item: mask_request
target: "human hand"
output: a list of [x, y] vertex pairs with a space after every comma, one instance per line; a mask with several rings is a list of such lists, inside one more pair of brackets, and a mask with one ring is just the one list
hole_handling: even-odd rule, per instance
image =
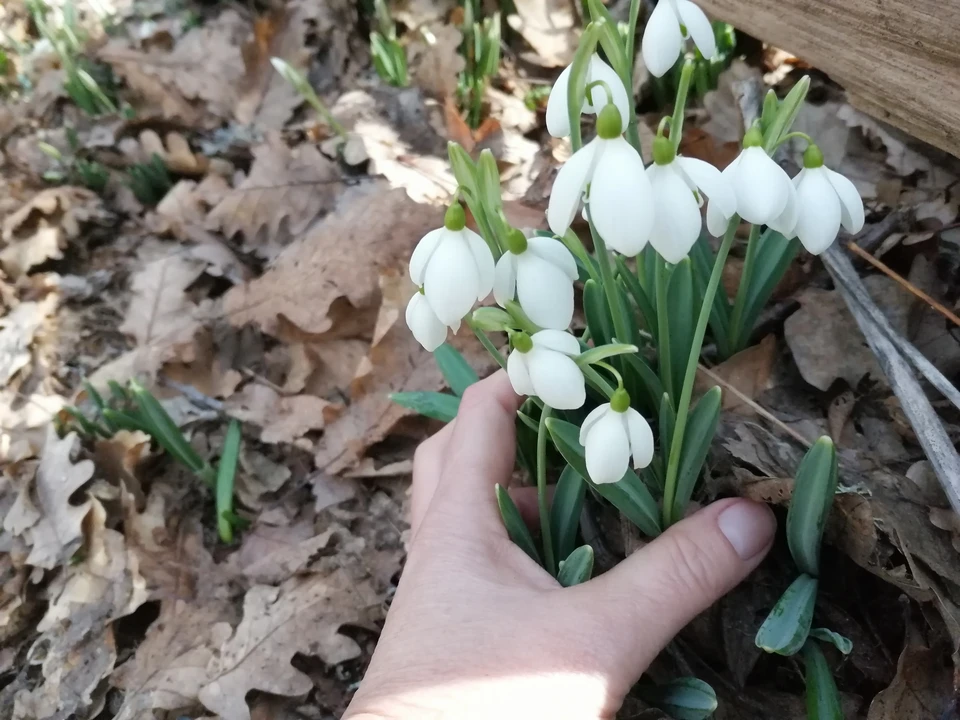
[[[776, 522], [767, 506], [740, 499], [718, 501], [672, 527], [660, 537], [601, 576], [566, 589], [509, 540], [496, 506], [494, 484], [507, 485], [514, 466], [514, 418], [520, 403], [503, 371], [467, 389], [456, 420], [419, 446], [414, 465], [410, 552], [406, 566], [367, 674], [344, 717], [351, 720], [517, 719], [584, 720], [613, 717], [633, 684], [679, 630], [747, 576], [758, 565], [772, 544]], [[536, 497], [524, 488], [511, 492], [526, 517], [535, 517]]]

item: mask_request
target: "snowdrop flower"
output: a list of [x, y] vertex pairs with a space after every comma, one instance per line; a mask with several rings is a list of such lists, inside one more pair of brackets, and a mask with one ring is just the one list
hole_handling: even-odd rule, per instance
[[527, 239], [521, 231], [513, 228], [507, 236], [507, 250], [497, 262], [493, 289], [496, 301], [502, 308], [517, 295], [522, 309], [537, 326], [565, 331], [571, 322], [574, 309], [574, 297], [573, 284], [578, 277], [576, 262], [567, 248], [556, 239], [536, 236]]
[[443, 228], [433, 230], [421, 239], [411, 257], [409, 267], [410, 277], [421, 291], [410, 300], [405, 317], [415, 337], [429, 350], [436, 349], [430, 347], [439, 335], [437, 323], [457, 331], [462, 318], [470, 311], [476, 301], [484, 299], [492, 289], [495, 269], [492, 255], [480, 236], [465, 227], [465, 213], [459, 203], [454, 203], [447, 211]]
[[631, 257], [639, 253], [647, 243], [654, 225], [654, 211], [651, 184], [639, 154], [622, 136], [621, 114], [615, 105], [609, 103], [600, 113], [597, 124], [597, 137], [578, 151], [566, 162], [557, 175], [551, 193], [547, 214], [549, 226], [554, 233], [561, 236], [565, 234], [575, 217], [586, 189], [589, 184], [589, 214], [597, 231], [610, 248]]
[[597, 484], [618, 482], [627, 471], [629, 460], [632, 455], [634, 470], [646, 467], [651, 463], [654, 453], [654, 438], [649, 424], [635, 409], [631, 408], [629, 395], [620, 387], [614, 394], [609, 403], [598, 406], [586, 418], [581, 426], [579, 440], [585, 449], [587, 471], [592, 481]]
[[794, 232], [807, 251], [816, 255], [826, 250], [837, 237], [841, 225], [850, 233], [857, 233], [863, 228], [865, 217], [863, 202], [857, 190], [851, 181], [842, 175], [824, 166], [822, 153], [816, 145], [810, 144], [804, 154], [804, 167], [794, 179], [799, 207], [799, 216]]
[[[605, 83], [610, 90], [609, 99], [603, 85], [592, 88], [581, 109], [581, 114], [597, 114], [610, 99], [620, 110], [622, 123], [621, 132], [626, 130], [629, 114], [630, 99], [621, 79], [614, 69], [594, 54], [590, 59], [586, 75], [586, 86], [599, 81]], [[570, 136], [571, 130], [569, 123], [568, 104], [569, 84], [572, 64], [561, 73], [551, 90], [546, 109], [546, 121], [548, 132], [555, 138]], [[596, 101], [591, 104], [590, 99]]]
[[579, 342], [573, 335], [559, 330], [545, 329], [530, 336], [525, 333], [514, 333], [512, 337], [514, 348], [507, 359], [507, 372], [514, 390], [518, 395], [537, 396], [549, 407], [562, 410], [579, 409], [585, 401], [585, 381], [582, 372], [572, 358], [580, 354]]
[[700, 235], [702, 220], [699, 208], [703, 202], [700, 192], [706, 193], [712, 203], [728, 218], [736, 212], [736, 198], [726, 178], [713, 166], [701, 160], [676, 155], [671, 141], [661, 136], [655, 139], [653, 150], [654, 163], [647, 171], [652, 187], [655, 210], [655, 222], [650, 242], [665, 261], [675, 264], [685, 258]]
[[[794, 229], [797, 223], [799, 208], [794, 184], [786, 173], [763, 149], [763, 137], [759, 129], [753, 127], [745, 134], [742, 153], [721, 173], [728, 181], [736, 196], [736, 212], [747, 222], [758, 225], [766, 225], [789, 238], [795, 237]], [[712, 198], [707, 210], [707, 228], [716, 237], [723, 235], [731, 215], [721, 205]]]
[[714, 58], [717, 53], [716, 41], [711, 23], [702, 10], [688, 0], [659, 0], [646, 25], [642, 40], [642, 56], [649, 71], [656, 77], [661, 77], [674, 66], [681, 53], [685, 34], [691, 36], [696, 46], [707, 60]]

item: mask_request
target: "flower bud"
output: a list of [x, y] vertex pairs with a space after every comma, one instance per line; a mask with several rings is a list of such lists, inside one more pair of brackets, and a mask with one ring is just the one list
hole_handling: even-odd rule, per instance
[[512, 344], [515, 350], [521, 353], [529, 353], [533, 347], [533, 343], [531, 338], [526, 332], [515, 332], [510, 334], [510, 337]]
[[525, 235], [518, 229], [512, 228], [507, 234], [506, 241], [507, 249], [512, 253], [518, 255], [526, 251], [528, 243]]
[[609, 140], [617, 137], [622, 134], [622, 117], [620, 112], [616, 105], [612, 103], [608, 103], [601, 111], [598, 117], [597, 124], [597, 133], [600, 138]]
[[459, 231], [464, 229], [466, 222], [465, 213], [462, 206], [457, 202], [455, 202], [448, 207], [445, 215], [444, 222], [446, 229], [453, 231]]
[[491, 307], [481, 307], [473, 311], [472, 318], [472, 324], [478, 329], [490, 332], [502, 332], [513, 326], [513, 323], [509, 314], [499, 308]]
[[812, 143], [811, 142], [806, 149], [803, 156], [803, 164], [804, 168], [810, 169], [821, 168], [824, 164], [824, 160], [822, 152], [818, 146]]
[[653, 152], [654, 162], [658, 165], [667, 165], [673, 161], [676, 156], [672, 141], [667, 138], [659, 135], [654, 141], [653, 146]]
[[744, 136], [743, 141], [743, 149], [754, 147], [758, 147], [763, 145], [763, 135], [759, 128], [755, 127], [751, 127]]
[[615, 412], [624, 414], [630, 406], [630, 396], [624, 388], [620, 387], [614, 393], [610, 399], [610, 408]]

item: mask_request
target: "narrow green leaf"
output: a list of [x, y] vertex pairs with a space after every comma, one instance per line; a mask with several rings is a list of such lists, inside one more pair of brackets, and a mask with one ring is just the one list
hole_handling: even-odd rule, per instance
[[823, 435], [804, 456], [797, 471], [787, 518], [787, 537], [790, 550], [796, 564], [804, 572], [815, 577], [819, 574], [820, 545], [827, 518], [833, 502], [838, 480], [836, 449], [831, 439]]
[[98, 436], [98, 435], [109, 438], [111, 433], [107, 432], [96, 423], [87, 418], [78, 408], [71, 406], [67, 406], [62, 409], [76, 422], [83, 434], [91, 438]]
[[[729, 352], [729, 329], [731, 310], [729, 300], [721, 283], [714, 297], [714, 302], [711, 312], [709, 324], [721, 356], [726, 357]], [[701, 235], [689, 254], [693, 264], [695, 289], [698, 300], [697, 305], [701, 305], [715, 262], [715, 257], [705, 235]]]
[[831, 671], [822, 652], [815, 642], [809, 641], [803, 646], [803, 657], [806, 668], [805, 672], [807, 720], [843, 720], [843, 713], [839, 693]]
[[601, 346], [609, 343], [613, 334], [613, 324], [602, 288], [591, 278], [584, 283], [583, 296], [583, 306], [587, 324], [595, 346]]
[[125, 403], [130, 401], [130, 396], [128, 390], [114, 380], [110, 380], [107, 384], [113, 399], [119, 403]]
[[692, 271], [690, 259], [686, 258], [674, 266], [670, 276], [667, 291], [670, 357], [661, 359], [661, 362], [670, 362], [672, 371], [673, 387], [667, 389], [675, 400], [680, 397], [687, 364], [692, 347], [695, 325]]
[[[737, 336], [741, 339], [740, 345], [747, 343], [758, 318], [782, 278], [797, 255], [801, 244], [797, 238], [788, 241], [783, 235], [773, 230], [768, 229], [757, 240], [759, 244], [748, 286], [741, 321], [742, 325]], [[744, 347], [729, 347], [731, 355]]]
[[139, 416], [134, 414], [110, 408], [106, 408], [103, 412], [104, 419], [119, 428], [130, 431], [140, 431], [149, 433], [147, 425], [144, 424]]
[[135, 401], [140, 411], [142, 420], [149, 427], [148, 431], [164, 449], [193, 471], [199, 473], [206, 464], [193, 447], [188, 442], [172, 419], [155, 397], [136, 381], [130, 381], [130, 387]]
[[584, 583], [591, 578], [594, 562], [594, 552], [592, 547], [588, 545], [583, 545], [572, 551], [560, 564], [557, 576], [558, 582], [565, 588]]
[[629, 295], [633, 298], [645, 322], [647, 330], [655, 337], [657, 332], [657, 320], [656, 313], [653, 303], [642, 286], [637, 276], [632, 273], [621, 256], [616, 255], [616, 262], [620, 279]]
[[681, 460], [678, 474], [677, 488], [671, 515], [675, 522], [683, 517], [699, 476], [717, 428], [721, 408], [722, 394], [720, 388], [715, 386], [704, 394], [690, 414], [685, 431], [681, 453]]
[[848, 656], [852, 651], [854, 642], [842, 635], [826, 628], [813, 628], [808, 636], [833, 645], [843, 654]]
[[229, 518], [233, 511], [233, 495], [241, 438], [241, 425], [236, 419], [232, 419], [228, 427], [225, 438], [217, 473], [215, 493], [219, 537], [225, 544], [233, 541], [233, 524]]
[[653, 686], [640, 686], [640, 693], [645, 701], [670, 715], [675, 720], [704, 720], [714, 713], [718, 706], [716, 694], [712, 687], [704, 681], [693, 677], [680, 677], [663, 685]]
[[102, 396], [90, 382], [84, 380], [83, 386], [91, 400], [100, 412], [107, 406]]
[[590, 480], [586, 467], [584, 447], [579, 443], [579, 429], [576, 425], [551, 417], [546, 424], [555, 446], [564, 458], [586, 481], [594, 491], [613, 505], [645, 534], [654, 538], [661, 533], [659, 508], [650, 491], [633, 470], [628, 469], [623, 478], [615, 483], [596, 484]]
[[640, 354], [624, 355], [622, 359], [627, 371], [624, 375], [625, 385], [635, 404], [639, 404], [647, 416], [654, 414], [658, 409], [660, 400], [664, 392], [658, 376]]
[[810, 632], [816, 599], [817, 579], [803, 573], [788, 587], [769, 614], [760, 628], [755, 639], [755, 644], [766, 652], [787, 656], [796, 654], [803, 646]]
[[443, 375], [453, 392], [458, 396], [462, 396], [468, 386], [479, 381], [478, 375], [468, 363], [460, 352], [447, 343], [443, 343], [434, 352], [434, 357]]
[[522, 518], [518, 509], [506, 490], [498, 483], [495, 487], [496, 497], [500, 513], [511, 540], [529, 556], [539, 564], [543, 565], [535, 542]]
[[576, 363], [580, 366], [588, 366], [611, 357], [630, 354], [636, 354], [639, 350], [636, 345], [620, 343], [613, 343], [594, 347], [584, 352], [579, 356], [574, 358]]
[[538, 421], [534, 419], [522, 411], [518, 411], [517, 415], [519, 420], [527, 427], [535, 432], [539, 431]]
[[661, 453], [665, 456], [668, 456], [671, 448], [676, 419], [676, 415], [668, 393], [664, 392], [661, 397], [659, 416], [659, 429]]
[[573, 551], [577, 538], [581, 512], [587, 486], [582, 477], [572, 466], [568, 465], [561, 474], [556, 486], [551, 507], [551, 531], [553, 535], [553, 545], [557, 557], [566, 557]]
[[409, 392], [394, 393], [389, 396], [392, 402], [425, 416], [445, 422], [449, 422], [455, 418], [459, 407], [460, 398], [449, 394], [423, 391]]
[[453, 173], [459, 185], [465, 188], [476, 196], [478, 188], [477, 175], [476, 167], [469, 155], [464, 148], [455, 142], [448, 142], [448, 155]]
[[499, 169], [495, 157], [488, 148], [481, 152], [476, 167], [476, 174], [487, 211], [493, 213], [502, 208], [502, 204]]

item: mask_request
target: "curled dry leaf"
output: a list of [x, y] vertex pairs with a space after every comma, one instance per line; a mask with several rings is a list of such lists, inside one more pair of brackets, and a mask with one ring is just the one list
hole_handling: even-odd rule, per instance
[[231, 558], [238, 570], [253, 583], [273, 585], [283, 582], [305, 570], [312, 561], [323, 551], [329, 549], [329, 554], [333, 553], [331, 540], [338, 534], [347, 532], [338, 526], [328, 528], [320, 535], [314, 535], [314, 524], [312, 518], [308, 520], [277, 526], [259, 523], [244, 535], [240, 550]]
[[154, 130], [148, 129], [141, 132], [139, 136], [139, 146], [134, 162], [147, 162], [155, 155], [159, 156], [169, 170], [181, 175], [202, 176], [210, 165], [210, 161], [204, 156], [191, 150], [189, 143], [183, 135], [175, 132], [169, 132], [163, 140]]
[[246, 693], [255, 689], [279, 695], [301, 695], [313, 688], [310, 679], [289, 663], [296, 652], [317, 656], [330, 666], [357, 657], [361, 650], [354, 641], [339, 632], [342, 625], [358, 621], [365, 594], [373, 595], [367, 581], [357, 582], [341, 569], [328, 574], [292, 578], [279, 587], [256, 585], [245, 595], [243, 618], [231, 637], [219, 649], [219, 655], [209, 668], [210, 682], [200, 689], [199, 698], [205, 707], [218, 714], [224, 720], [250, 720], [250, 712], [245, 700]]
[[[712, 371], [749, 399], [754, 400], [768, 387], [777, 349], [775, 335], [768, 335], [758, 344], [740, 352], [714, 367]], [[747, 415], [755, 414], [749, 405], [732, 393], [723, 392], [723, 409]], [[697, 378], [697, 391], [702, 392], [717, 384], [700, 372]]]
[[267, 143], [253, 149], [254, 161], [248, 177], [213, 208], [207, 219], [207, 228], [222, 230], [229, 238], [239, 233], [243, 235], [245, 250], [255, 252], [262, 257], [273, 260], [285, 246], [302, 236], [314, 219], [332, 209], [341, 188], [337, 166], [311, 145], [305, 144], [291, 150], [277, 136], [271, 136]]
[[282, 396], [274, 390], [264, 385], [255, 382], [249, 384], [228, 400], [225, 408], [228, 413], [241, 420], [261, 426], [261, 441], [268, 443], [293, 443], [308, 432], [322, 429], [338, 415], [343, 406], [311, 395]]
[[141, 431], [118, 430], [110, 439], [97, 439], [95, 446], [95, 454], [97, 466], [106, 479], [118, 486], [122, 486], [135, 497], [138, 505], [142, 506], [146, 499], [136, 470], [149, 453], [151, 441], [150, 436]]
[[535, 52], [525, 54], [529, 60], [545, 67], [564, 67], [571, 62], [577, 46], [579, 21], [574, 11], [573, 4], [564, 0], [515, 0], [514, 5], [517, 13], [507, 16], [507, 23], [522, 36]]
[[58, 302], [58, 296], [52, 293], [39, 302], [23, 302], [0, 319], [0, 387], [4, 387], [14, 375], [29, 364], [31, 357], [31, 347], [46, 318], [54, 312]]
[[410, 74], [415, 84], [428, 94], [441, 100], [455, 94], [458, 83], [458, 76], [465, 67], [465, 60], [458, 50], [463, 41], [463, 34], [452, 24], [437, 24], [424, 32], [425, 41], [411, 44], [410, 50]]

